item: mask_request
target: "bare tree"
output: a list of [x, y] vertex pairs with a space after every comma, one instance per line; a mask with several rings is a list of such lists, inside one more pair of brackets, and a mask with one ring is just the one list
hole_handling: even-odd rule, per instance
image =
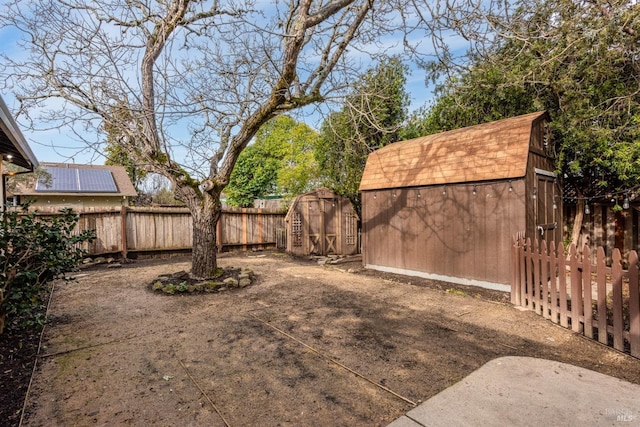
[[13, 0], [6, 3], [0, 17], [0, 27], [20, 30], [26, 57], [5, 55], [0, 73], [18, 94], [22, 113], [45, 112], [36, 120], [49, 119], [57, 126], [73, 125], [79, 135], [98, 135], [106, 129], [120, 134], [116, 139], [135, 161], [149, 172], [162, 174], [171, 181], [177, 198], [185, 203], [192, 213], [194, 234], [192, 274], [208, 278], [217, 267], [215, 226], [221, 211], [220, 194], [227, 184], [239, 154], [245, 148], [262, 124], [278, 114], [323, 101], [346, 88], [351, 74], [360, 70], [360, 64], [348, 55], [348, 49], [360, 56], [384, 35], [393, 33], [403, 23], [398, 18], [398, 6], [383, 0], [291, 0], [260, 3], [253, 0], [126, 0]]

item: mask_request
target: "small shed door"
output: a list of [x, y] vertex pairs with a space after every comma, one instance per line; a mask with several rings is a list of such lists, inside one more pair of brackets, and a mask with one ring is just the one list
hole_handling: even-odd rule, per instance
[[561, 228], [562, 224], [561, 211], [561, 203], [562, 201], [559, 187], [556, 182], [555, 174], [552, 172], [536, 169], [536, 186], [535, 191], [536, 201], [534, 204], [536, 223], [536, 239], [549, 242], [553, 241], [557, 243], [561, 241]]
[[308, 200], [308, 213], [309, 217], [308, 226], [308, 253], [314, 255], [322, 255], [335, 254], [339, 253], [340, 247], [340, 234], [339, 229], [340, 225], [337, 221], [336, 214], [336, 201], [333, 199]]
[[307, 234], [308, 238], [307, 243], [307, 253], [313, 255], [322, 255], [323, 253], [324, 227], [323, 214], [321, 210], [320, 200], [308, 200], [308, 230]]

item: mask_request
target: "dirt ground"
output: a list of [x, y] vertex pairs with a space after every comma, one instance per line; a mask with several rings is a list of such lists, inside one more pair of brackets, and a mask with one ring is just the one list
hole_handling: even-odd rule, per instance
[[363, 270], [355, 263], [323, 267], [312, 261], [295, 260], [281, 253], [224, 254], [219, 261], [222, 267], [251, 267], [258, 277], [250, 287], [208, 294], [167, 296], [150, 292], [148, 285], [156, 276], [190, 268], [188, 259], [141, 261], [116, 269], [96, 268], [78, 273], [76, 282], [56, 283], [40, 356], [27, 401], [24, 426], [76, 425], [311, 426], [371, 426], [385, 425], [498, 356], [515, 355], [552, 359], [584, 367], [640, 384], [640, 360], [615, 352], [554, 325], [531, 312], [517, 310], [506, 302], [506, 294]]

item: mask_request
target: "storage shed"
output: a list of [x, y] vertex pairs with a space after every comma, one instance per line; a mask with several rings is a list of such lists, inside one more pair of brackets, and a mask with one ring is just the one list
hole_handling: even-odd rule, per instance
[[358, 217], [349, 199], [341, 196], [326, 188], [320, 188], [298, 196], [293, 200], [285, 218], [287, 233], [286, 251], [296, 256], [317, 255], [351, 255], [358, 252]]
[[562, 229], [561, 188], [555, 177], [546, 123], [549, 116], [544, 112], [539, 112], [391, 144], [369, 155], [360, 185], [362, 196], [362, 240], [363, 262], [367, 268], [507, 291], [511, 277], [511, 251], [513, 236], [524, 231], [527, 236], [560, 242]]

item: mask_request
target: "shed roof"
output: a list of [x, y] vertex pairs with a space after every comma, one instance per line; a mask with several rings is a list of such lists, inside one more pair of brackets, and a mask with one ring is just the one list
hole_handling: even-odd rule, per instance
[[458, 183], [517, 178], [525, 176], [533, 125], [539, 120], [546, 116], [546, 112], [537, 112], [511, 118], [454, 130], [390, 144], [371, 153], [368, 157], [360, 185], [360, 191], [390, 188]]
[[[58, 178], [67, 178], [64, 174], [52, 173], [51, 178], [54, 182], [43, 185], [34, 177], [18, 187], [13, 193], [17, 195], [28, 195], [33, 196], [45, 194], [51, 196], [72, 194], [76, 196], [136, 196], [137, 193], [124, 167], [112, 165], [88, 165], [57, 163], [43, 163], [39, 164], [45, 171], [49, 170], [58, 172], [64, 169], [75, 172], [73, 178], [80, 180], [89, 180], [85, 183], [79, 181], [77, 188], [70, 188], [68, 183], [58, 183], [54, 181]], [[102, 182], [107, 177], [105, 173], [97, 174], [98, 171], [107, 172], [112, 181]], [[94, 173], [83, 173], [81, 172], [94, 171]], [[114, 183], [116, 187], [110, 186]]]

